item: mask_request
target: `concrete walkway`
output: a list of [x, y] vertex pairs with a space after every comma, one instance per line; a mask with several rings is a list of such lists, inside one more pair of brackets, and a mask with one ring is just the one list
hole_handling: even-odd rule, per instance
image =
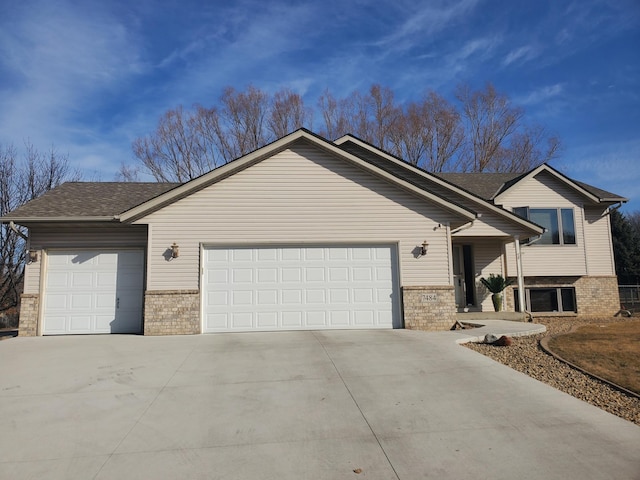
[[0, 479], [408, 479], [632, 479], [640, 477], [640, 428], [456, 344], [458, 340], [487, 333], [514, 335], [536, 325], [499, 322], [479, 330], [430, 333], [401, 330], [255, 333], [165, 337], [109, 336], [18, 338], [0, 342], [0, 409]]

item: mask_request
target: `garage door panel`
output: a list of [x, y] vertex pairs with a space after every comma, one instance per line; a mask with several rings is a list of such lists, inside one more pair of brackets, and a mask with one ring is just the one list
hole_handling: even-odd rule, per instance
[[284, 261], [300, 261], [302, 258], [301, 248], [287, 248], [280, 251], [281, 259]]
[[70, 327], [71, 333], [89, 333], [91, 330], [91, 315], [70, 315]]
[[376, 254], [376, 250], [369, 248], [353, 248], [351, 253], [354, 260], [359, 260], [368, 261], [372, 260], [372, 256]]
[[258, 268], [257, 271], [257, 280], [260, 284], [275, 283], [278, 281], [278, 272], [277, 268]]
[[351, 322], [351, 311], [343, 311], [335, 310], [329, 312], [330, 324], [331, 326], [340, 327], [348, 327]]
[[230, 251], [232, 252], [231, 259], [234, 262], [249, 262], [253, 260], [253, 251], [250, 249], [238, 249]]
[[82, 309], [91, 309], [92, 305], [93, 295], [86, 293], [79, 293], [73, 294], [69, 293], [70, 305], [71, 310]]
[[354, 311], [354, 321], [355, 325], [364, 326], [372, 326], [376, 323], [374, 322], [375, 314], [373, 311], [362, 310], [364, 311]]
[[348, 304], [350, 301], [349, 289], [345, 288], [338, 289], [329, 289], [329, 302], [332, 304]]
[[323, 289], [306, 289], [305, 292], [306, 299], [306, 303], [311, 304], [324, 304], [326, 301], [326, 291]]
[[278, 305], [278, 290], [263, 290], [257, 292], [257, 300], [256, 304], [260, 306], [269, 305]]
[[262, 262], [269, 261], [276, 262], [278, 259], [278, 249], [274, 248], [264, 248], [257, 251], [257, 261]]
[[49, 293], [46, 297], [45, 304], [45, 309], [49, 311], [57, 310], [62, 311], [67, 310], [68, 307], [67, 302], [68, 298], [65, 293], [53, 294]]
[[282, 313], [282, 323], [283, 327], [302, 327], [302, 318], [303, 316], [301, 311], [286, 311]]
[[256, 312], [256, 324], [257, 328], [265, 329], [266, 328], [273, 329], [277, 328], [278, 324], [278, 316], [277, 312]]
[[232, 322], [232, 328], [237, 329], [252, 329], [253, 325], [252, 320], [253, 315], [249, 312], [243, 312], [241, 313], [234, 313], [231, 318]]
[[214, 291], [207, 294], [207, 301], [208, 305], [215, 306], [223, 306], [228, 304], [228, 300], [229, 296], [227, 291]]
[[329, 268], [329, 276], [328, 274], [329, 281], [334, 282], [349, 281], [349, 269], [345, 267], [335, 267], [333, 268]]
[[281, 273], [282, 282], [286, 283], [291, 282], [299, 283], [302, 279], [302, 268], [294, 268], [288, 267], [286, 268], [282, 268]]
[[328, 246], [319, 247], [205, 248], [203, 255], [204, 278], [203, 283], [203, 332], [292, 329], [359, 328], [391, 328], [399, 325], [398, 282], [395, 246]]
[[325, 269], [322, 267], [309, 267], [304, 269], [305, 273], [305, 282], [325, 282]]
[[47, 272], [44, 284], [43, 334], [127, 333], [138, 333], [142, 326], [143, 283], [144, 273], [144, 255], [142, 250], [104, 251], [87, 250], [74, 252], [60, 251], [52, 251], [47, 253]]
[[236, 306], [251, 306], [253, 303], [253, 291], [242, 291], [238, 290], [232, 292], [232, 300], [231, 305]]
[[327, 327], [327, 312], [323, 311], [307, 311], [307, 320], [306, 324], [311, 327]]
[[52, 333], [65, 333], [66, 317], [62, 315], [49, 315], [47, 319], [47, 329]]
[[353, 289], [353, 303], [365, 303], [369, 304], [373, 302], [373, 293], [372, 289]]

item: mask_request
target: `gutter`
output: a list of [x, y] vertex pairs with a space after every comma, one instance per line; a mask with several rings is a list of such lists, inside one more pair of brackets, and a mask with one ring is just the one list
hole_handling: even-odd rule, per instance
[[23, 239], [23, 240], [28, 241], [28, 236], [26, 235], [17, 228], [15, 223], [12, 221], [9, 222], [9, 227], [18, 235]]
[[617, 210], [620, 209], [625, 202], [621, 201], [619, 201], [618, 200], [617, 205], [613, 205], [607, 209], [607, 211], [603, 214], [606, 215], [610, 215], [612, 212]]
[[537, 242], [542, 238], [543, 234], [547, 232], [547, 229], [544, 229], [543, 233], [535, 237], [532, 238], [534, 239], [528, 239], [530, 240], [526, 243], [521, 243], [522, 246], [529, 246]]
[[470, 228], [474, 225], [475, 219], [474, 219], [458, 228], [452, 231], [451, 230], [451, 235], [453, 235], [459, 233], [459, 232]]
[[52, 223], [75, 222], [120, 222], [120, 218], [116, 214], [111, 216], [84, 216], [62, 217], [31, 217], [17, 218], [8, 221], [10, 224], [18, 222], [18, 224], [41, 223]]

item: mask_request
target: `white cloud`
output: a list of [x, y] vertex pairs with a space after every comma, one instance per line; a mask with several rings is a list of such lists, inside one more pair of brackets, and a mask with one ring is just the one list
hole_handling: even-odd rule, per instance
[[640, 183], [640, 140], [619, 141], [585, 145], [568, 152], [557, 165], [571, 177], [630, 199], [627, 209], [640, 210], [640, 191], [637, 187]]
[[92, 102], [101, 102], [101, 95], [113, 95], [121, 83], [138, 74], [145, 68], [139, 57], [135, 42], [127, 28], [108, 12], [95, 5], [83, 13], [81, 5], [72, 5], [62, 2], [35, 1], [22, 4], [0, 22], [0, 68], [12, 80], [5, 85], [7, 92], [0, 97], [0, 107], [3, 112], [0, 122], [0, 141], [18, 143], [25, 137], [31, 138], [35, 145], [56, 143], [62, 150], [70, 132], [65, 126], [82, 117], [93, 107]]
[[522, 63], [531, 60], [537, 56], [536, 50], [530, 45], [526, 45], [511, 51], [505, 58], [502, 63], [505, 67], [515, 62]]
[[412, 3], [405, 16], [405, 20], [397, 27], [393, 33], [378, 40], [375, 45], [395, 50], [406, 50], [416, 43], [422, 42], [424, 38], [435, 34], [448, 28], [453, 21], [471, 12], [479, 0], [461, 0], [453, 2], [425, 2], [428, 4]]
[[557, 84], [545, 86], [534, 90], [523, 96], [517, 97], [514, 99], [515, 103], [519, 105], [530, 106], [538, 104], [549, 100], [562, 94], [564, 90], [564, 85], [560, 83]]

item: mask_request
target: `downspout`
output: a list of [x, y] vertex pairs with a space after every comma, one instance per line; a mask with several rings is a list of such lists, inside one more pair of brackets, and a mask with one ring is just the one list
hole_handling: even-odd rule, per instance
[[[516, 263], [517, 277], [518, 291], [519, 311], [526, 314], [532, 318], [531, 313], [526, 310], [524, 280], [520, 243], [519, 236], [514, 236], [515, 244]], [[538, 241], [542, 238], [543, 234], [540, 234], [528, 242], [522, 245], [528, 246]]]
[[522, 262], [520, 244], [519, 237], [517, 234], [514, 238], [515, 242], [516, 268], [518, 289], [519, 311], [526, 313], [525, 301], [524, 280]]

